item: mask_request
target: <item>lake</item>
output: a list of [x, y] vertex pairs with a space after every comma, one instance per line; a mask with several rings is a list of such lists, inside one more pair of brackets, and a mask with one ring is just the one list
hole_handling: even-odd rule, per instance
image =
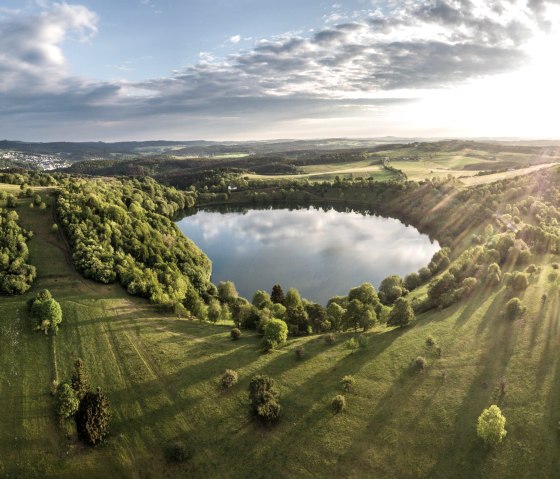
[[382, 280], [390, 274], [405, 275], [427, 265], [432, 256], [440, 247], [436, 241], [395, 219], [349, 211], [345, 212], [310, 207], [297, 209], [280, 208], [258, 209], [239, 209], [235, 211], [199, 210], [177, 222], [178, 227], [201, 248], [212, 261], [212, 280], [216, 285], [221, 281], [233, 281], [241, 295], [251, 299], [256, 290], [262, 289], [270, 292], [273, 285], [279, 282], [286, 293], [289, 287], [296, 287], [304, 298], [324, 304], [334, 295], [347, 295], [349, 289], [364, 282], [371, 282], [377, 288]]

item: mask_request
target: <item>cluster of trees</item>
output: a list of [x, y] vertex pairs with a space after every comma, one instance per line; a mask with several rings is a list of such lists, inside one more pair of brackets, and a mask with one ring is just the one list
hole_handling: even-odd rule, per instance
[[58, 386], [57, 393], [58, 415], [64, 418], [74, 417], [79, 437], [88, 444], [92, 445], [99, 444], [107, 434], [111, 417], [109, 399], [99, 386], [95, 391], [91, 391], [88, 373], [82, 360], [77, 358], [74, 365], [74, 371], [70, 381], [64, 382]]
[[173, 215], [187, 207], [193, 207], [195, 200], [194, 194], [166, 187], [149, 178], [142, 179], [101, 181], [97, 180], [75, 180], [62, 189], [57, 200], [57, 212], [59, 220], [73, 249], [73, 260], [78, 270], [86, 277], [105, 283], [119, 282], [132, 294], [148, 298], [156, 304], [172, 305], [183, 302], [187, 309], [197, 317], [200, 313], [208, 294], [211, 263], [199, 248], [181, 233], [171, 219]]
[[46, 334], [50, 331], [57, 335], [59, 326], [63, 318], [61, 306], [52, 296], [50, 292], [46, 289], [39, 292], [30, 302], [30, 311], [36, 323], [36, 329], [41, 330]]
[[36, 270], [34, 266], [27, 264], [29, 253], [27, 245], [27, 241], [32, 237], [32, 232], [24, 230], [18, 223], [19, 217], [16, 211], [7, 211], [0, 208], [0, 294], [14, 295], [25, 293], [30, 287], [36, 276]]

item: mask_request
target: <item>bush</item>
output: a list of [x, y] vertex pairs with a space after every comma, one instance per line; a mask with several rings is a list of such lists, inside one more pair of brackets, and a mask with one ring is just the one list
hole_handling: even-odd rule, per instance
[[412, 291], [418, 287], [421, 283], [420, 275], [417, 273], [411, 273], [404, 278], [404, 284], [407, 290]]
[[358, 348], [358, 343], [356, 339], [355, 338], [351, 338], [347, 340], [345, 344], [346, 349], [353, 351]]
[[333, 398], [331, 405], [332, 409], [335, 414], [341, 413], [345, 410], [346, 406], [346, 401], [345, 396], [341, 395], [338, 395]]
[[428, 336], [428, 337], [425, 342], [427, 347], [432, 348], [436, 343], [435, 339], [431, 336]]
[[187, 461], [191, 458], [193, 454], [192, 450], [188, 446], [181, 442], [177, 442], [170, 445], [165, 449], [165, 457], [168, 463], [182, 463]]
[[333, 333], [329, 333], [324, 335], [324, 340], [327, 345], [331, 345], [335, 344], [336, 340], [335, 336]]
[[265, 424], [270, 424], [276, 422], [279, 418], [281, 411], [281, 407], [279, 403], [280, 394], [273, 379], [264, 375], [256, 375], [251, 381], [249, 385], [249, 399], [252, 413]]
[[396, 326], [403, 327], [407, 325], [416, 318], [413, 310], [408, 300], [404, 298], [398, 298], [395, 303], [389, 315], [387, 323], [388, 326]]
[[416, 370], [416, 371], [421, 372], [425, 370], [427, 366], [427, 362], [425, 358], [421, 356], [419, 356], [414, 360], [413, 365]]
[[525, 309], [520, 299], [516, 297], [509, 299], [506, 305], [506, 316], [510, 319], [515, 319], [524, 313]]
[[295, 355], [298, 360], [303, 359], [304, 355], [305, 355], [305, 351], [303, 347], [299, 347], [295, 349]]
[[515, 272], [512, 276], [511, 281], [511, 286], [514, 290], [518, 291], [522, 291], [526, 289], [527, 288], [529, 284], [528, 277], [526, 273], [519, 272]]
[[556, 270], [556, 269], [560, 269], [560, 264], [555, 262], [556, 263], [552, 263], [551, 266], [552, 268]]
[[360, 335], [358, 339], [358, 344], [361, 349], [366, 349], [368, 345], [369, 341], [367, 336], [364, 335]]
[[530, 274], [532, 274], [536, 272], [537, 270], [537, 268], [535, 264], [530, 264], [526, 269], [525, 271]]
[[496, 405], [491, 405], [490, 407], [484, 410], [478, 419], [477, 426], [477, 435], [489, 446], [494, 447], [501, 443], [507, 433], [505, 429], [506, 419], [502, 414], [500, 408]]
[[241, 336], [241, 332], [239, 328], [232, 328], [230, 332], [231, 339], [234, 340], [238, 340]]
[[76, 422], [78, 434], [81, 439], [88, 444], [93, 445], [98, 444], [107, 435], [110, 418], [109, 402], [107, 397], [99, 387], [96, 392], [87, 392], [80, 402], [76, 417]]
[[238, 383], [238, 379], [239, 380], [237, 371], [229, 369], [227, 369], [222, 376], [220, 382], [223, 389], [229, 389]]
[[75, 415], [78, 410], [80, 402], [74, 390], [70, 384], [65, 382], [58, 387], [57, 396], [57, 411], [59, 416], [66, 418], [68, 418]]
[[347, 392], [351, 390], [355, 383], [355, 378], [351, 375], [347, 375], [342, 378], [341, 383], [342, 381], [343, 390]]

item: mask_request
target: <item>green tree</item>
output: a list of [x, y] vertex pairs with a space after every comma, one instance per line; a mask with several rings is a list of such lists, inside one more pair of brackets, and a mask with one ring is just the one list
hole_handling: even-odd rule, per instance
[[57, 396], [58, 414], [64, 418], [68, 418], [72, 416], [77, 412], [80, 402], [77, 396], [75, 391], [69, 383], [66, 382], [61, 384], [58, 388], [57, 392]]
[[85, 365], [82, 359], [78, 358], [74, 364], [74, 371], [71, 378], [71, 383], [72, 387], [76, 393], [77, 397], [81, 400], [90, 389], [90, 385], [89, 376], [86, 369]]
[[477, 435], [489, 446], [496, 447], [503, 439], [507, 433], [505, 429], [506, 419], [497, 405], [491, 405], [490, 407], [484, 410], [478, 419], [477, 426]]
[[99, 387], [96, 392], [88, 391], [81, 400], [79, 406], [76, 416], [76, 422], [78, 434], [81, 439], [88, 444], [94, 445], [99, 443], [107, 435], [111, 415], [109, 401], [107, 397]]
[[213, 298], [210, 302], [208, 309], [208, 320], [213, 323], [217, 323], [220, 319], [222, 314], [222, 308], [219, 301]]
[[345, 309], [341, 306], [335, 302], [331, 302], [327, 308], [327, 317], [333, 331], [341, 331], [344, 325], [344, 321]]
[[282, 304], [284, 303], [285, 298], [283, 290], [280, 284], [277, 284], [273, 286], [270, 297], [273, 303]]
[[288, 334], [288, 328], [285, 322], [278, 319], [272, 318], [265, 323], [264, 330], [264, 336], [263, 343], [266, 350], [274, 349], [286, 342]]
[[421, 283], [420, 277], [418, 273], [413, 272], [404, 277], [404, 284], [406, 288], [410, 291], [412, 291], [418, 287]]
[[218, 294], [221, 302], [229, 304], [233, 304], [239, 295], [236, 288], [234, 283], [231, 281], [226, 281], [224, 282], [220, 282], [218, 286]]
[[397, 326], [402, 327], [407, 325], [416, 318], [413, 310], [408, 300], [404, 298], [399, 298], [395, 303], [389, 315], [387, 323], [388, 326]]
[[257, 290], [253, 295], [252, 304], [259, 309], [268, 308], [272, 307], [272, 303], [270, 295], [265, 291], [261, 290]]
[[381, 282], [379, 289], [380, 295], [380, 299], [386, 304], [393, 304], [397, 299], [403, 295], [404, 289], [404, 285], [403, 281], [400, 276], [396, 275], [390, 275]]
[[355, 299], [366, 305], [373, 305], [378, 303], [379, 299], [377, 293], [375, 289], [371, 283], [362, 283], [361, 285], [350, 290], [348, 296], [348, 300], [351, 301]]

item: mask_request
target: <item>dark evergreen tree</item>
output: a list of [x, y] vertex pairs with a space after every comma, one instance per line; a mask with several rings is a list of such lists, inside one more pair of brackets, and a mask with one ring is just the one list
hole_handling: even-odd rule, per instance
[[76, 422], [78, 434], [81, 439], [88, 444], [94, 445], [99, 443], [106, 435], [108, 431], [110, 416], [109, 402], [107, 397], [99, 387], [96, 393], [88, 391], [81, 400], [76, 416]]
[[273, 303], [277, 303], [282, 304], [284, 303], [285, 297], [283, 290], [280, 284], [277, 284], [273, 286], [270, 297]]

